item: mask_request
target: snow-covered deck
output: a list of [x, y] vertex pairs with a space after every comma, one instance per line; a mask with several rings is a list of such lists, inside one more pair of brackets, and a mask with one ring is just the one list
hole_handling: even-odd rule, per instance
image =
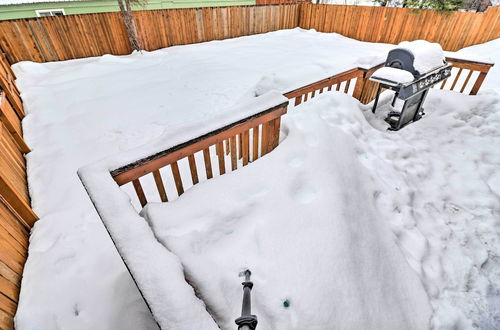
[[[41, 217], [33, 232], [17, 320], [20, 329], [30, 327], [83, 329], [105, 325], [110, 328], [146, 328], [155, 326], [105, 232], [76, 175], [76, 169], [110, 154], [133, 148], [159, 137], [165, 141], [206, 122], [232, 105], [254, 97], [267, 84], [285, 91], [359, 65], [380, 62], [391, 45], [367, 44], [334, 35], [319, 34], [311, 31], [293, 30], [204, 44], [171, 48], [155, 52], [121, 57], [108, 56], [92, 59], [43, 64], [23, 63], [15, 67], [28, 114], [24, 122], [26, 139], [33, 151], [28, 156], [30, 187], [34, 208]], [[290, 125], [308, 146], [318, 141], [307, 123], [331, 126], [335, 136], [345, 134], [358, 152], [356, 157], [341, 157], [373, 171], [365, 180], [381, 183], [373, 192], [377, 223], [391, 229], [408, 262], [421, 278], [436, 312], [435, 324], [442, 327], [447, 325], [490, 322], [488, 300], [496, 288], [480, 289], [494, 283], [495, 257], [498, 251], [494, 237], [494, 216], [499, 212], [493, 201], [498, 201], [498, 156], [493, 147], [499, 143], [493, 124], [498, 125], [497, 95], [493, 90], [489, 96], [473, 99], [447, 92], [432, 93], [427, 111], [438, 119], [446, 120], [447, 125], [425, 126], [436, 121], [423, 121], [394, 141], [394, 136], [379, 132], [367, 124], [356, 107], [337, 94], [321, 97], [302, 109], [315, 108], [288, 120]], [[433, 183], [440, 172], [452, 173], [443, 177], [443, 183], [457, 176], [468, 176], [470, 187], [467, 191], [457, 186], [435, 189]], [[448, 251], [442, 245], [454, 247], [449, 259], [472, 260], [450, 283], [449, 276], [456, 273], [456, 263], [440, 263], [439, 259]], [[468, 143], [471, 156], [454, 162], [449, 161]], [[180, 310], [166, 310], [164, 316], [173, 320], [185, 320]], [[475, 206], [465, 202], [464, 194], [476, 194], [478, 198]], [[183, 280], [182, 271], [178, 268], [167, 270], [174, 273], [172, 279]], [[412, 133], [417, 137], [419, 152], [404, 141], [413, 141]], [[312, 174], [306, 171], [291, 179], [300, 188], [300, 176]], [[177, 288], [181, 297], [189, 293], [182, 285]], [[182, 261], [190, 259], [180, 249], [178, 255]], [[461, 295], [463, 285], [475, 288]], [[457, 214], [450, 218], [446, 212], [456, 209]], [[464, 240], [473, 246], [459, 249]], [[434, 220], [442, 226], [437, 235]], [[466, 164], [478, 164], [477, 172]], [[428, 136], [422, 140], [421, 131], [428, 131]], [[392, 244], [381, 238], [377, 244]], [[289, 322], [303, 314], [290, 315]], [[468, 308], [469, 300], [479, 308]], [[473, 153], [473, 148], [482, 148], [481, 153]], [[294, 163], [292, 153], [285, 160]], [[361, 57], [352, 61], [352, 52]], [[195, 302], [199, 312], [203, 312], [202, 306]], [[197, 198], [195, 191], [186, 198]], [[304, 198], [310, 199], [310, 192], [306, 191]], [[55, 297], [49, 305], [47, 296]], [[282, 159], [272, 166], [284, 164]], [[381, 125], [374, 118], [372, 125]], [[211, 185], [222, 184], [215, 180]]]

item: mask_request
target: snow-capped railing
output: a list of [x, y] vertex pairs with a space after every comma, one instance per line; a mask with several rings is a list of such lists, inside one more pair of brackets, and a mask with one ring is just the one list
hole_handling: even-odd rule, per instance
[[[360, 68], [355, 68], [341, 73], [299, 88], [284, 94], [284, 96], [290, 99], [295, 99], [294, 105], [296, 106], [315, 97], [316, 94], [320, 94], [326, 91], [336, 90], [356, 97], [361, 91], [359, 88], [360, 84], [356, 83], [363, 78], [363, 72]], [[356, 86], [353, 92], [352, 86]]]
[[[378, 85], [379, 84], [368, 80], [372, 73], [384, 64], [380, 64], [369, 69], [359, 68], [355, 68], [318, 81], [299, 88], [284, 94], [285, 97], [295, 100], [294, 105], [296, 106], [313, 98], [317, 95], [327, 91], [336, 90], [352, 96], [364, 104], [371, 102], [375, 97]], [[494, 64], [490, 63], [447, 57], [446, 61], [452, 65], [452, 75], [441, 84], [436, 85], [435, 88], [450, 90], [471, 95], [476, 95], [480, 88], [489, 70]]]
[[[191, 181], [194, 186], [204, 179], [208, 180], [212, 178], [215, 174], [222, 175], [229, 171], [226, 167], [230, 162], [230, 171], [235, 171], [240, 166], [244, 166], [273, 150], [279, 144], [279, 138], [281, 118], [287, 111], [287, 102], [274, 107], [228, 125], [150, 156], [141, 159], [112, 171], [111, 175], [119, 186], [132, 182], [137, 196], [142, 206], [147, 204], [148, 198], [139, 180], [150, 173], [153, 177], [161, 202], [167, 202], [172, 195], [179, 196], [184, 193], [184, 186], [178, 161], [184, 158], [188, 159]], [[175, 184], [176, 194], [167, 191], [160, 170], [169, 166]], [[204, 178], [198, 174], [198, 169], [195, 156], [196, 152], [202, 152], [205, 174]], [[213, 158], [217, 159], [218, 170], [213, 172], [212, 163]]]
[[471, 95], [476, 95], [478, 92], [486, 76], [490, 69], [494, 64], [485, 62], [474, 61], [449, 57], [445, 58], [452, 66], [452, 75], [441, 84], [436, 85], [435, 88], [450, 90]]
[[[96, 210], [146, 303], [161, 329], [170, 329], [173, 325], [183, 324], [183, 329], [215, 329], [213, 319], [207, 314], [204, 304], [193, 294], [191, 299], [158, 299], [169, 297], [174, 292], [188, 292], [193, 289], [184, 279], [178, 259], [155, 238], [147, 222], [140, 214], [129, 195], [119, 187], [128, 182], [132, 182], [141, 205], [145, 205], [150, 197], [149, 192], [159, 194], [161, 200], [166, 202], [169, 191], [159, 172], [166, 173], [169, 166], [175, 180], [175, 186], [179, 195], [185, 191], [181, 174], [189, 174], [193, 185], [231, 170], [233, 171], [270, 152], [278, 145], [281, 120], [281, 116], [287, 112], [288, 100], [278, 92], [269, 92], [229, 111], [202, 126], [187, 132], [182, 132], [169, 141], [158, 140], [133, 150], [107, 158], [79, 169], [78, 174]], [[203, 158], [206, 175], [198, 172], [195, 154]], [[166, 315], [165, 310], [183, 310], [174, 321], [170, 314]], [[177, 164], [180, 160], [186, 163], [186, 157], [190, 165], [185, 167]], [[190, 323], [193, 318], [202, 323], [194, 326]], [[219, 165], [212, 170], [212, 160]], [[154, 177], [154, 182], [148, 181], [146, 177]], [[178, 196], [173, 192], [169, 197]], [[138, 181], [143, 179], [143, 185]]]

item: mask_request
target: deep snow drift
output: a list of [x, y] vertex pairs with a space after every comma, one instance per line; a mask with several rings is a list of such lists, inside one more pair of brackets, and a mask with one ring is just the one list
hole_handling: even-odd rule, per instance
[[150, 320], [150, 316], [116, 252], [76, 174], [77, 168], [115, 153], [142, 145], [160, 136], [167, 140], [176, 137], [179, 133], [201, 125], [240, 101], [254, 96], [255, 87], [266, 76], [286, 76], [291, 85], [299, 86], [354, 67], [360, 60], [350, 54], [366, 58], [360, 62], [369, 65], [380, 60], [390, 45], [363, 43], [334, 34], [322, 34], [296, 29], [202, 44], [176, 47], [124, 56], [107, 55], [95, 58], [43, 64], [25, 62], [14, 65], [27, 115], [23, 122], [25, 139], [33, 151], [27, 155], [28, 175], [33, 208], [40, 218], [32, 231], [28, 262], [25, 267], [19, 307], [16, 319], [18, 329], [130, 329], [145, 328], [143, 319]]
[[[395, 239], [410, 266], [419, 277], [434, 311], [432, 326], [437, 329], [496, 329], [500, 327], [500, 263], [498, 259], [500, 248], [498, 223], [500, 212], [500, 136], [497, 132], [500, 122], [500, 96], [471, 97], [446, 91], [431, 91], [426, 106], [427, 116], [398, 132], [387, 132], [381, 113], [373, 117], [367, 108], [345, 94], [328, 93], [298, 107], [286, 116], [283, 123], [284, 140], [270, 155], [237, 172], [195, 187], [174, 203], [151, 203], [143, 211], [156, 235], [165, 246], [179, 256], [186, 272], [217, 321], [226, 330], [232, 327], [232, 315], [237, 315], [242, 293], [233, 275], [248, 267], [254, 271], [255, 292], [253, 304], [264, 329], [330, 329], [337, 328], [409, 329], [428, 326], [424, 311], [410, 305], [422, 299], [421, 293], [400, 263], [389, 242]], [[388, 240], [383, 231], [387, 224], [395, 236]], [[289, 308], [282, 307], [285, 300], [289, 302]], [[400, 306], [397, 312], [392, 304]]]
[[[34, 209], [40, 217], [32, 232], [29, 256], [25, 269], [16, 324], [18, 329], [144, 329], [156, 327], [92, 206], [76, 174], [79, 167], [115, 153], [136, 147], [156, 138], [172, 139], [181, 132], [200, 125], [244, 99], [254, 96], [266, 81], [290, 89], [363, 64], [368, 66], [381, 61], [392, 45], [363, 43], [334, 34], [324, 34], [296, 29], [203, 44], [177, 47], [152, 52], [119, 57], [107, 55], [96, 58], [44, 64], [20, 63], [14, 66], [28, 115], [23, 122], [26, 140], [33, 151], [27, 156], [30, 191]], [[434, 323], [444, 329], [451, 324], [468, 328], [471, 319], [478, 325], [494, 324], [487, 301], [495, 301], [495, 286], [488, 281], [496, 271], [498, 202], [498, 128], [498, 105], [494, 96], [468, 97], [442, 92], [430, 94], [427, 118], [401, 132], [402, 141], [390, 134], [372, 129], [343, 97], [323, 98], [317, 103], [324, 107], [335, 105], [337, 111], [329, 112], [333, 123], [353, 136], [364, 152], [358, 154], [365, 167], [373, 171], [375, 182], [385, 182], [375, 203], [377, 211], [385, 215], [407, 259], [422, 279], [437, 314]], [[421, 136], [417, 128], [440, 117], [454, 117], [443, 128], [438, 121], [425, 129], [428, 139], [413, 141], [404, 134]], [[463, 267], [459, 272], [448, 261], [457, 258]], [[499, 84], [489, 77], [484, 88], [494, 88]], [[366, 135], [381, 140], [380, 145], [367, 141]], [[449, 157], [440, 157], [435, 167], [433, 158], [443, 154]], [[491, 48], [494, 42], [478, 47]], [[369, 133], [360, 134], [358, 126]], [[372, 125], [382, 125], [375, 118]], [[403, 141], [409, 150], [399, 145]], [[442, 184], [432, 185], [433, 179]]]
[[[376, 187], [369, 172], [358, 159], [358, 153], [365, 153], [357, 147], [354, 136], [343, 132], [335, 121], [330, 119], [337, 111], [337, 106], [326, 105], [319, 100], [314, 107], [304, 106], [292, 111], [283, 122], [284, 141], [271, 154], [240, 170], [196, 186], [173, 203], [149, 203], [144, 212], [152, 224], [154, 233], [167, 248], [178, 255], [190, 280], [222, 329], [234, 329], [234, 320], [241, 308], [241, 288], [237, 274], [248, 267], [254, 273], [253, 312], [258, 315], [261, 329], [429, 329], [430, 307], [426, 293], [416, 274], [410, 268], [396, 244], [385, 219], [375, 208]], [[341, 94], [330, 97], [340, 100], [339, 106], [362, 118], [356, 100]], [[357, 120], [352, 116], [343, 120]], [[283, 305], [287, 300], [289, 307]]]

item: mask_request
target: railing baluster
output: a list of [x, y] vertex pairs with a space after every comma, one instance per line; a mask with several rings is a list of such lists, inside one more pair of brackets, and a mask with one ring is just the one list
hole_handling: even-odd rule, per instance
[[350, 84], [350, 80], [347, 80], [346, 83], [344, 90], [344, 93], [347, 94], [348, 94]]
[[275, 120], [272, 120], [268, 122], [269, 138], [268, 140], [267, 153], [271, 152], [274, 148], [273, 147], [275, 140]]
[[237, 168], [237, 163], [236, 144], [236, 135], [230, 138], [230, 147], [231, 165], [232, 171], [235, 171]]
[[199, 182], [198, 175], [197, 171], [195, 158], [193, 154], [192, 154], [188, 156], [188, 158], [191, 175], [193, 185], [197, 184]]
[[444, 85], [445, 86], [448, 79], [447, 79], [443, 80], [443, 81], [440, 87], [441, 90], [444, 89]]
[[340, 82], [336, 84], [336, 91], [340, 91], [341, 83], [342, 82]]
[[176, 161], [171, 164], [171, 169], [176, 187], [177, 191], [179, 196], [183, 194], [184, 192], [184, 190], [177, 161]]
[[247, 129], [242, 135], [242, 146], [243, 162], [243, 166], [246, 166], [249, 162], [249, 132]]
[[257, 126], [253, 128], [253, 142], [252, 161], [253, 161], [257, 160], [259, 156], [259, 126]]
[[147, 204], [147, 200], [144, 193], [143, 189], [140, 183], [139, 179], [136, 179], [132, 181], [133, 185], [134, 188], [139, 200], [142, 207], [143, 207]]
[[469, 72], [466, 78], [466, 79], [463, 84], [462, 88], [460, 89], [460, 93], [463, 93], [472, 75], [474, 71], [473, 70], [469, 70]]
[[459, 69], [455, 78], [450, 89], [452, 91], [453, 91], [458, 81], [463, 70], [464, 69], [460, 68]]
[[480, 88], [487, 74], [487, 72], [481, 72], [477, 78], [475, 84], [474, 84], [470, 93], [470, 95], [476, 95]]
[[154, 172], [153, 170], [153, 175], [157, 189], [158, 191], [162, 202], [168, 202], [168, 198], [166, 193], [162, 178], [159, 170], [155, 170]]
[[225, 174], [225, 159], [223, 143], [222, 142], [218, 142], [216, 145], [216, 150], [218, 158], [219, 170], [219, 174], [221, 175]]
[[[203, 150], [203, 152], [205, 167], [207, 179], [211, 179], [213, 176], [211, 162], [210, 152], [209, 148], [207, 148]], [[224, 157], [223, 152], [222, 150], [222, 157]], [[222, 143], [220, 143], [221, 145], [222, 148]]]
[[302, 102], [302, 95], [298, 96], [295, 98], [295, 101], [294, 106], [297, 106], [301, 104]]
[[239, 133], [238, 136], [238, 140], [237, 138], [238, 144], [238, 159], [242, 159], [243, 155], [242, 151], [243, 145], [242, 137], [242, 133]]
[[262, 132], [261, 151], [261, 157], [268, 153], [269, 137], [269, 122], [267, 122], [262, 124]]
[[276, 118], [274, 121], [274, 134], [273, 149], [275, 149], [279, 144], [280, 129], [281, 123], [281, 118]]

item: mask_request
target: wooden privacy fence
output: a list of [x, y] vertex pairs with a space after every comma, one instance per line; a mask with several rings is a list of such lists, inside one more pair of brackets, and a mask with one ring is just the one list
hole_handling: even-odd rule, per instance
[[17, 89], [14, 83], [15, 77], [5, 58], [1, 55], [0, 60], [0, 329], [13, 329], [13, 317], [16, 311], [24, 263], [27, 257], [29, 232], [37, 218], [30, 206], [30, 201], [27, 187], [26, 166], [24, 155], [29, 149], [22, 137], [21, 121], [24, 116], [24, 109]]
[[[125, 54], [130, 52], [128, 40], [118, 13], [105, 13], [7, 21], [0, 22], [0, 45], [8, 55], [0, 57], [0, 328], [11, 329], [18, 299], [23, 266], [27, 256], [29, 232], [37, 218], [31, 208], [27, 186], [25, 155], [29, 150], [22, 136], [21, 121], [25, 114], [19, 92], [14, 84], [15, 76], [7, 62], [13, 63], [22, 60], [49, 61], [101, 55], [106, 53]], [[396, 42], [411, 38], [399, 16], [409, 15], [408, 11], [392, 8], [353, 7], [348, 10], [340, 6], [314, 6], [307, 4], [272, 6], [215, 8], [144, 11], [136, 13], [138, 29], [144, 48], [151, 50], [167, 46], [227, 38], [300, 26], [327, 29], [357, 38], [383, 38], [375, 41]], [[183, 193], [187, 187], [246, 165], [273, 150], [279, 143], [280, 119], [287, 109], [286, 103], [246, 119], [113, 171], [112, 176], [119, 185], [132, 183], [141, 205], [145, 205], [149, 198], [140, 181], [151, 177], [161, 201], [168, 201]], [[459, 41], [454, 31], [448, 37], [444, 31], [429, 32], [424, 36], [412, 36], [440, 42], [447, 48], [459, 47], [499, 37], [499, 8], [490, 8], [485, 14], [453, 13], [447, 29], [461, 29], [462, 36]], [[366, 104], [374, 98], [378, 85], [368, 79], [377, 66], [369, 69], [355, 68], [308, 85], [285, 94], [296, 106], [326, 91], [335, 90], [349, 94]], [[452, 76], [436, 88], [447, 89], [473, 95], [477, 93], [492, 64], [448, 58], [453, 67]], [[387, 29], [376, 26], [370, 33], [366, 27], [373, 19], [373, 15], [380, 18]], [[426, 25], [435, 13], [424, 11], [420, 24]], [[182, 175], [181, 161], [187, 161], [189, 174]], [[418, 24], [415, 18], [407, 24]], [[164, 184], [168, 176], [171, 185]], [[382, 36], [394, 38], [386, 41]], [[358, 24], [351, 23], [354, 18]], [[490, 21], [496, 15], [496, 21]], [[389, 15], [391, 22], [386, 22]]]
[[[320, 5], [305, 3], [275, 5], [177, 9], [142, 11], [133, 12], [142, 49], [150, 51], [170, 46], [188, 44], [235, 37], [298, 27], [308, 29], [313, 28], [323, 32], [336, 32], [351, 38], [373, 42], [398, 43], [404, 40], [423, 39], [440, 43], [445, 50], [454, 51], [464, 47], [488, 41], [500, 37], [500, 6], [491, 7], [484, 13], [441, 13], [430, 10], [422, 10], [418, 11], [402, 8], [331, 5]], [[131, 49], [120, 13], [100, 13], [93, 14], [61, 16], [0, 21], [0, 47], [7, 55], [8, 60], [11, 64], [25, 60], [40, 62], [64, 60], [109, 54], [120, 55], [129, 54]]]
[[[95, 56], [106, 54], [123, 55], [131, 52], [126, 31], [119, 13], [101, 13], [97, 14], [73, 15], [64, 16], [0, 21], [0, 48], [6, 53], [10, 64], [25, 60], [40, 62], [56, 61]], [[294, 28], [298, 26], [299, 4], [287, 4], [285, 5], [220, 7], [137, 11], [134, 12], [138, 35], [142, 48], [148, 51], [166, 47], [249, 35], [284, 29]]]
[[386, 43], [396, 44], [402, 41], [423, 39], [428, 41], [440, 43], [444, 50], [455, 51], [465, 47], [486, 42], [500, 37], [500, 6], [493, 6], [483, 13], [453, 12], [439, 12], [432, 10], [417, 10], [405, 8], [362, 6], [332, 5], [300, 4], [299, 27], [306, 29], [315, 29], [321, 32], [333, 32], [341, 34], [347, 37], [369, 42]]
[[[148, 199], [139, 179], [151, 174], [161, 201], [166, 202], [174, 196], [178, 197], [184, 193], [185, 187], [178, 162], [186, 159], [189, 166], [190, 184], [194, 185], [230, 171], [236, 171], [240, 166], [245, 166], [270, 152], [278, 146], [281, 118], [287, 111], [288, 102], [282, 104], [194, 139], [168, 149], [151, 156], [139, 160], [111, 172], [112, 177], [119, 186], [132, 182], [136, 194], [141, 205], [146, 206]], [[175, 185], [176, 191], [167, 191], [164, 180], [167, 176]], [[197, 164], [197, 160], [203, 159], [203, 165]], [[204, 167], [204, 174], [200, 174], [199, 169]]]

